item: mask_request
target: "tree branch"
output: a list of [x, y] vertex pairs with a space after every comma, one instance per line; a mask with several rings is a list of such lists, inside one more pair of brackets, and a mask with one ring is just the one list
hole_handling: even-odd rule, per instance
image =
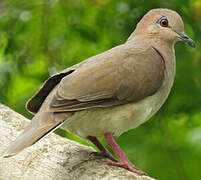
[[[94, 149], [69, 140], [61, 137], [52, 133], [48, 135], [48, 136], [22, 152], [15, 156], [10, 158], [4, 158], [0, 157], [0, 180], [9, 180], [13, 179], [18, 180], [81, 180], [103, 179], [106, 180], [113, 179], [118, 180], [122, 179], [143, 180], [153, 180], [152, 178], [145, 176], [139, 176], [122, 168], [109, 166], [104, 162], [108, 160], [107, 159], [100, 157], [95, 156], [90, 153], [94, 151]], [[22, 116], [5, 106], [0, 104], [0, 152], [4, 150], [8, 145], [12, 141], [20, 134], [27, 124], [28, 120]]]

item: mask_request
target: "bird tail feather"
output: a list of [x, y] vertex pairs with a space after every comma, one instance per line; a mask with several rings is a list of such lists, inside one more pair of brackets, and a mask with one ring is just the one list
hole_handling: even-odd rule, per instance
[[15, 141], [10, 144], [7, 148], [0, 156], [4, 157], [5, 158], [13, 156], [17, 154], [24, 149], [32, 145], [36, 142], [42, 138], [46, 135], [55, 130], [58, 126], [62, 124], [63, 121], [52, 121], [52, 123], [48, 124], [49, 125], [45, 124], [43, 126], [39, 126], [38, 123], [37, 124], [34, 118], [33, 118], [32, 122], [27, 126], [22, 134], [18, 137], [17, 137]]

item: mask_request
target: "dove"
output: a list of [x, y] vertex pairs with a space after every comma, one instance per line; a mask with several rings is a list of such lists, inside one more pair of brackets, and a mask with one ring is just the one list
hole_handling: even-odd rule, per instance
[[[146, 174], [132, 164], [114, 140], [114, 136], [119, 136], [123, 133], [129, 130], [137, 127], [148, 120], [161, 108], [168, 96], [172, 88], [175, 76], [176, 68], [174, 45], [177, 41], [183, 41], [187, 43], [192, 47], [196, 47], [194, 41], [184, 33], [184, 25], [182, 19], [178, 13], [172, 10], [166, 9], [154, 9], [145, 14], [137, 25], [135, 30], [129, 37], [125, 43], [104, 52], [100, 54], [89, 58], [52, 76], [44, 82], [43, 86], [39, 90], [26, 104], [27, 110], [34, 115], [33, 119], [25, 129], [23, 133], [12, 142], [4, 152], [2, 157], [9, 157], [18, 153], [27, 147], [32, 145], [49, 133], [59, 127], [82, 138], [92, 142], [100, 151], [99, 153], [111, 159], [107, 165], [118, 166], [124, 168], [140, 175]], [[99, 137], [104, 137], [107, 143], [120, 160], [118, 162], [110, 153], [98, 140]]]

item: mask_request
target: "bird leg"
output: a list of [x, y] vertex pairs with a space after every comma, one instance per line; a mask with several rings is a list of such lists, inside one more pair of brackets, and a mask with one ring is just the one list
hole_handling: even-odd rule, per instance
[[112, 155], [103, 145], [102, 143], [101, 145], [101, 143], [97, 138], [92, 136], [89, 136], [87, 137], [89, 141], [90, 140], [100, 151], [101, 152], [93, 152], [93, 154], [101, 156], [106, 157], [115, 162], [117, 162], [117, 161]]
[[108, 165], [110, 165], [122, 167], [126, 169], [139, 175], [145, 175], [147, 174], [141, 171], [141, 170], [137, 168], [133, 165], [132, 164], [128, 159], [121, 149], [115, 141], [112, 134], [111, 133], [107, 133], [105, 134], [105, 138], [107, 142], [107, 143], [119, 158], [120, 160], [120, 162], [108, 162]]

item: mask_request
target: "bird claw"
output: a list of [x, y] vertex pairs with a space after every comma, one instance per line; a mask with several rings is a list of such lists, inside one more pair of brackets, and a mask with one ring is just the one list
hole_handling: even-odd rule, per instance
[[147, 176], [148, 175], [139, 169], [135, 167], [131, 164], [119, 162], [107, 162], [108, 165], [116, 166], [124, 168], [139, 175], [143, 175]]
[[92, 152], [90, 153], [96, 156], [106, 157], [107, 158], [113, 161], [114, 162], [119, 162], [109, 153], [104, 152], [100, 151], [102, 152]]

